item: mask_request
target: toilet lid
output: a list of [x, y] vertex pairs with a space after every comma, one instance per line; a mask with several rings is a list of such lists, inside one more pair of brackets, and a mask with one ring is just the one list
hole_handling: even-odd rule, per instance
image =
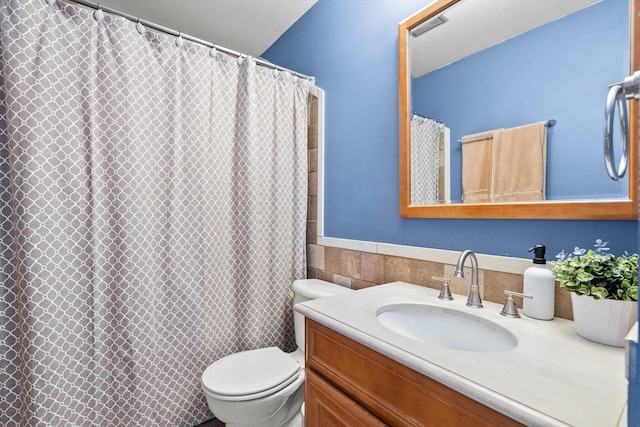
[[242, 352], [229, 355], [215, 362], [206, 369], [202, 377], [202, 384], [212, 393], [223, 396], [243, 396], [270, 393], [277, 391], [294, 381], [299, 374], [300, 364], [277, 347], [270, 347]]

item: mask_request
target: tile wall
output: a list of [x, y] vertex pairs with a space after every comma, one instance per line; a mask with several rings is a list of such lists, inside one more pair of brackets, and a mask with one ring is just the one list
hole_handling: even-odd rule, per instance
[[[307, 248], [308, 278], [315, 278], [331, 282], [354, 289], [359, 289], [395, 281], [403, 281], [419, 285], [439, 289], [441, 283], [430, 278], [433, 276], [451, 278], [450, 287], [452, 293], [467, 295], [471, 273], [465, 270], [465, 278], [454, 278], [455, 265], [451, 264], [351, 250], [319, 245], [317, 237], [318, 221], [318, 99], [313, 97], [310, 106], [308, 133], [308, 182], [309, 186], [308, 197]], [[523, 275], [518, 274], [479, 269], [479, 281], [482, 299], [502, 304], [504, 300], [504, 290], [523, 292]], [[572, 319], [570, 293], [556, 286], [556, 317]], [[518, 300], [518, 306], [522, 308], [522, 303]]]

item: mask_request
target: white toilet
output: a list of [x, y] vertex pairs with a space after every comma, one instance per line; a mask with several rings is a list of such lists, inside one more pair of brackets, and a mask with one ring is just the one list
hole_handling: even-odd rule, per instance
[[[278, 426], [295, 427], [303, 426], [301, 408], [304, 401], [304, 316], [294, 312], [294, 322], [297, 350], [292, 353], [286, 353], [276, 347], [271, 347], [246, 351], [229, 355], [211, 364], [202, 375], [201, 384], [210, 409], [217, 419], [229, 426], [274, 427]], [[295, 280], [293, 284], [294, 304], [350, 291], [350, 289], [317, 279]]]

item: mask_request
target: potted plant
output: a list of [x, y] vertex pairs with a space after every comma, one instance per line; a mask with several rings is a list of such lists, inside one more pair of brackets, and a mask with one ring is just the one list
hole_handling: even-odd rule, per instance
[[598, 239], [592, 250], [587, 250], [576, 247], [571, 255], [563, 251], [557, 255], [554, 264], [554, 276], [561, 286], [571, 292], [575, 330], [578, 335], [593, 341], [608, 345], [623, 347], [625, 335], [637, 320], [638, 310], [638, 254], [615, 256], [609, 252], [608, 243]]

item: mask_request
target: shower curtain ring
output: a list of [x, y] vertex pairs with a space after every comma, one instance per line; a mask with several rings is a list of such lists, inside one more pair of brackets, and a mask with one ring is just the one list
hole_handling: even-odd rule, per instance
[[175, 43], [178, 48], [182, 47], [184, 43], [184, 38], [183, 40], [180, 30], [178, 36], [176, 39]]
[[139, 34], [143, 35], [146, 33], [146, 29], [144, 25], [140, 22], [140, 18], [139, 17], [137, 18], [136, 29], [139, 33]]
[[99, 1], [97, 4], [97, 8], [93, 15], [95, 20], [98, 21], [100, 21], [105, 18], [103, 17], [105, 16], [100, 6], [100, 5]]

